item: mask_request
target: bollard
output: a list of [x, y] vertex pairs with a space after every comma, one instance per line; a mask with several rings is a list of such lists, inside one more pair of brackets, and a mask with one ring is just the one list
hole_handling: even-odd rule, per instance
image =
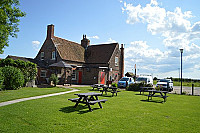
[[192, 95], [194, 95], [194, 84], [192, 84]]

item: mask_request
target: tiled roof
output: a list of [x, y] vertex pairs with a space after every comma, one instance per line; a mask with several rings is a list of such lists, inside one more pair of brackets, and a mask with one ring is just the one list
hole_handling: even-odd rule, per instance
[[58, 63], [51, 64], [50, 67], [54, 67], [67, 68], [72, 68], [72, 66], [68, 64], [63, 61], [59, 61]]
[[113, 44], [108, 44], [94, 45], [90, 45], [87, 50], [86, 55], [87, 59], [86, 57], [86, 63], [108, 63], [118, 43], [111, 43]]
[[70, 41], [57, 37], [54, 36], [52, 39], [52, 40], [57, 48], [58, 51], [62, 59], [67, 60], [81, 62], [85, 62], [84, 59], [84, 54], [85, 50], [80, 44]]

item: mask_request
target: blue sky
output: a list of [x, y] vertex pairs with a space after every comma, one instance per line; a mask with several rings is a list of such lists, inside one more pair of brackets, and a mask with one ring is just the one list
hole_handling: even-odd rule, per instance
[[47, 24], [55, 24], [55, 36], [80, 43], [83, 34], [86, 34], [90, 40], [92, 45], [106, 43], [117, 42], [120, 44], [125, 44], [125, 72], [130, 71], [134, 72], [134, 64], [137, 64], [138, 74], [151, 74], [160, 78], [169, 77], [179, 77], [180, 59], [180, 48], [184, 48], [183, 57], [183, 78], [196, 78], [200, 79], [200, 15], [199, 0], [83, 0], [20, 0], [20, 9], [27, 13], [26, 17], [22, 18], [19, 26], [20, 30], [18, 34], [18, 38], [10, 38], [9, 47], [6, 47], [4, 54], [0, 55], [0, 58], [4, 58], [8, 55], [11, 55], [34, 58], [46, 37]]

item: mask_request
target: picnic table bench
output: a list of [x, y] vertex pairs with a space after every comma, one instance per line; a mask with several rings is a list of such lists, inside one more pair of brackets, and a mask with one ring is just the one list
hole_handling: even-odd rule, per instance
[[113, 97], [115, 93], [117, 97], [117, 93], [120, 92], [122, 92], [117, 90], [119, 88], [115, 87], [110, 87], [104, 86], [102, 91], [101, 89], [100, 92], [102, 92], [102, 95], [104, 91], [106, 95], [108, 93], [106, 92], [111, 92], [112, 94]]
[[[150, 97], [152, 101], [152, 97], [159, 97], [164, 99], [164, 102], [166, 102], [168, 96], [166, 95], [168, 92], [169, 91], [165, 91], [151, 90], [147, 90], [148, 93], [149, 91], [149, 95], [147, 95], [148, 97], [148, 102], [150, 99]], [[159, 93], [159, 95], [154, 95], [157, 93]]]
[[90, 105], [94, 105], [94, 104], [98, 103], [100, 108], [103, 108], [101, 104], [101, 102], [105, 102], [104, 103], [108, 100], [107, 99], [103, 99], [99, 100], [98, 97], [99, 96], [103, 95], [101, 93], [89, 92], [90, 93], [85, 93], [73, 94], [76, 95], [80, 98], [76, 98], [68, 99], [69, 100], [76, 103], [74, 107], [75, 108], [77, 107], [79, 103], [82, 103], [87, 105], [90, 111], [92, 111], [91, 107], [90, 106]]

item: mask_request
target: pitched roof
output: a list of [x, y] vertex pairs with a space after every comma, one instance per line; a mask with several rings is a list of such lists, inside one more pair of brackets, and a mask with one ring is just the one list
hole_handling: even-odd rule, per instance
[[81, 62], [85, 62], [84, 59], [84, 54], [85, 50], [80, 44], [70, 41], [57, 37], [54, 36], [52, 39], [52, 40], [57, 48], [58, 51], [62, 59], [67, 60]]
[[86, 57], [86, 63], [108, 63], [118, 43], [112, 43], [110, 44], [105, 44], [95, 45], [91, 45], [87, 48], [86, 55], [87, 59]]
[[72, 66], [68, 64], [63, 61], [60, 61], [56, 63], [50, 65], [50, 67], [54, 67], [67, 68], [72, 68]]

